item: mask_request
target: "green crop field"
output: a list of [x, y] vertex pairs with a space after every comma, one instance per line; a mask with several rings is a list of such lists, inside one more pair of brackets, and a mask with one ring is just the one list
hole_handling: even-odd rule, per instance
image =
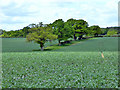
[[[3, 38], [2, 41], [2, 52], [29, 52], [33, 51], [38, 50], [40, 49], [40, 45], [33, 42], [28, 42], [27, 43], [26, 38]], [[59, 43], [58, 42], [57, 40], [55, 41], [45, 43], [45, 47], [55, 44]]]
[[[81, 88], [87, 87], [85, 88], [118, 88], [118, 38], [112, 37], [108, 37], [104, 38], [96, 38], [83, 41], [80, 41], [79, 43], [71, 45], [72, 46], [66, 46], [62, 48], [56, 50], [48, 51], [42, 51], [44, 52], [38, 51], [31, 51], [35, 49], [39, 49], [39, 45], [32, 43], [34, 42], [30, 43], [25, 42], [25, 39], [12, 39], [6, 38], [8, 39], [3, 39], [3, 44], [2, 42], [3, 47], [2, 60], [2, 68], [3, 72], [2, 76], [3, 78], [2, 83], [2, 87], [5, 88], [68, 88], [72, 87]], [[58, 42], [56, 41], [55, 41], [51, 43], [47, 42], [45, 46], [49, 46]], [[103, 59], [101, 56], [101, 51], [103, 51], [104, 57]]]
[[118, 38], [116, 37], [105, 37], [103, 38], [94, 38], [93, 40], [93, 38], [89, 40], [79, 42], [78, 44], [72, 45], [71, 46], [56, 50], [56, 51], [69, 52], [90, 52], [88, 51], [92, 52], [90, 51], [94, 52], [109, 51], [118, 51]]

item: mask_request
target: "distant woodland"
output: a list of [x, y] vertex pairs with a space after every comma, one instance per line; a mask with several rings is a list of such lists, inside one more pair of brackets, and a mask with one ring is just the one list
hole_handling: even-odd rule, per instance
[[[58, 34], [63, 34], [63, 33], [67, 35], [63, 37], [67, 37], [66, 36], [74, 37], [74, 39], [78, 37], [80, 39], [82, 39], [82, 36], [86, 35], [87, 36], [95, 36], [102, 35], [107, 36], [120, 35], [120, 27], [111, 27], [101, 28], [97, 25], [89, 26], [88, 22], [82, 19], [77, 20], [72, 18], [70, 19], [69, 19], [65, 22], [61, 19], [56, 20], [52, 23], [48, 24], [44, 24], [41, 22], [37, 23], [39, 24], [33, 24], [35, 23], [29, 24], [30, 25], [24, 27], [21, 29], [13, 31], [14, 30], [9, 31], [1, 29], [0, 30], [0, 37], [5, 38], [26, 38], [26, 37], [31, 31], [30, 29], [34, 28], [43, 27], [49, 26], [52, 27], [53, 31], [54, 31], [53, 33], [58, 35], [59, 36]], [[57, 32], [59, 31], [59, 33], [55, 33]]]

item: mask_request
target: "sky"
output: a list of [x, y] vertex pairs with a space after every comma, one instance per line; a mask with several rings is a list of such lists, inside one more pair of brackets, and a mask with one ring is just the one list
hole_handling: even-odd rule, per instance
[[66, 21], [71, 18], [78, 19], [83, 19], [88, 22], [89, 26], [95, 25], [99, 25], [101, 27], [105, 27], [118, 26], [118, 4], [119, 0], [0, 0], [0, 29], [3, 29], [8, 31], [11, 30], [18, 30], [23, 28], [24, 27], [29, 25], [30, 24], [34, 23], [36, 24], [40, 22], [43, 22], [43, 24], [47, 24], [52, 23], [56, 20], [58, 19], [62, 19], [65, 21]]

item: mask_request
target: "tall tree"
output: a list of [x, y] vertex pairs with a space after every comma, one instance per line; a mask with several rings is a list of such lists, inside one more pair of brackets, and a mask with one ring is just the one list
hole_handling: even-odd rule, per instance
[[72, 18], [70, 19], [68, 19], [67, 22], [66, 22], [69, 29], [69, 32], [72, 32], [70, 34], [74, 37], [74, 41], [75, 39], [76, 41], [75, 30], [73, 26], [75, 25], [75, 22], [76, 20]]
[[101, 29], [98, 25], [94, 25], [90, 27], [91, 34], [95, 36], [97, 36], [102, 33]]
[[64, 21], [61, 19], [57, 19], [59, 20], [55, 20], [52, 24], [52, 27], [54, 31], [54, 34], [58, 35], [59, 46], [60, 44], [61, 46], [61, 40], [65, 39], [64, 38], [64, 33], [65, 35], [64, 30]]
[[[78, 39], [80, 40], [83, 36], [83, 35], [87, 33], [87, 31], [88, 23], [85, 21], [81, 19], [77, 20], [75, 20], [75, 25], [73, 26], [75, 31], [75, 36], [73, 37], [80, 37]], [[76, 39], [75, 38], [75, 40], [76, 40]]]
[[67, 41], [68, 39], [73, 37], [74, 32], [74, 28], [68, 23], [70, 22], [65, 22], [64, 25], [63, 32], [64, 32], [63, 36], [63, 40]]
[[53, 28], [47, 27], [39, 27], [37, 28], [32, 28], [29, 30], [32, 32], [27, 35], [27, 41], [30, 41], [28, 42], [33, 41], [39, 44], [40, 44], [41, 50], [42, 51], [45, 49], [43, 48], [46, 41], [49, 40], [53, 40], [57, 38], [57, 36], [53, 34], [52, 29]]

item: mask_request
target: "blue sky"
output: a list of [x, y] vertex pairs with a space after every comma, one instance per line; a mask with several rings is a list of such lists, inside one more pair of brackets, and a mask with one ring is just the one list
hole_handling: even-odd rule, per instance
[[42, 23], [47, 24], [48, 24], [53, 22], [58, 19], [62, 19], [65, 21], [68, 19], [72, 18], [77, 19], [83, 19], [87, 21], [89, 25], [90, 26], [94, 25], [98, 25], [101, 27], [105, 27], [118, 26], [118, 4], [119, 0], [0, 0], [0, 29], [11, 30], [16, 30], [21, 29], [26, 26], [32, 23], [44, 22]]

